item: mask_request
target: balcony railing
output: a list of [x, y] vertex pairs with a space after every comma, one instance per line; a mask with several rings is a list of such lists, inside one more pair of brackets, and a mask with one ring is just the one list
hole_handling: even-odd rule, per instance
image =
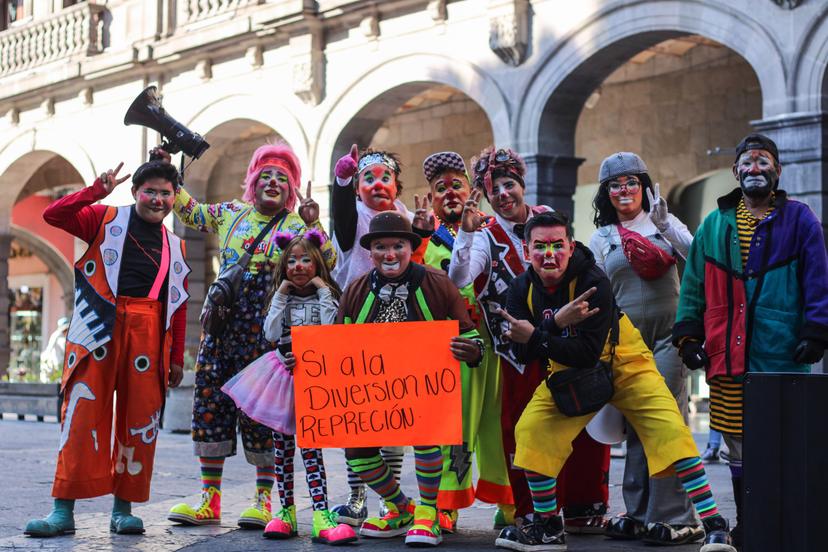
[[179, 12], [179, 21], [184, 24], [191, 23], [212, 17], [212, 16], [247, 6], [261, 3], [261, 0], [178, 0]]
[[48, 18], [36, 20], [18, 28], [12, 28], [0, 33], [0, 77], [76, 55], [92, 55], [100, 53], [103, 49], [103, 19], [102, 15], [106, 8], [91, 1], [65, 9]]

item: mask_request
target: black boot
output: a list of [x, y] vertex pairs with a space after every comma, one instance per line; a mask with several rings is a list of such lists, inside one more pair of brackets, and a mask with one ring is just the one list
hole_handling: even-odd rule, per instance
[[742, 476], [737, 477], [732, 477], [732, 484], [736, 509], [736, 524], [731, 530], [731, 539], [734, 546], [741, 549], [742, 543], [742, 530], [741, 526], [742, 502], [742, 493], [743, 487]]
[[730, 536], [728, 523], [726, 519], [719, 515], [715, 515], [702, 520], [706, 534], [704, 542], [699, 552], [736, 552], [736, 548], [732, 546], [732, 542]]

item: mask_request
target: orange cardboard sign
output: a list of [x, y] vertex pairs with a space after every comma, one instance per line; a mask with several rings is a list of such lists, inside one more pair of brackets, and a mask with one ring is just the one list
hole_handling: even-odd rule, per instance
[[462, 443], [462, 389], [459, 363], [451, 354], [449, 347], [451, 338], [460, 334], [457, 320], [422, 322], [305, 326], [292, 328], [292, 348], [298, 363], [294, 369], [297, 443], [302, 448], [338, 448], [418, 445], [453, 445]]

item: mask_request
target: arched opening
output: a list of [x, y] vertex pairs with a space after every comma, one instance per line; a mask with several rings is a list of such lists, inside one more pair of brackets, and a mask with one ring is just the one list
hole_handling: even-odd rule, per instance
[[71, 315], [73, 292], [72, 263], [83, 245], [66, 232], [48, 225], [42, 220], [42, 213], [46, 206], [62, 195], [80, 189], [83, 185], [82, 177], [76, 168], [63, 157], [53, 152], [37, 151], [22, 156], [8, 168], [2, 178], [17, 177], [20, 193], [4, 206], [8, 213], [8, 230], [0, 242], [0, 247], [9, 252], [4, 257], [1, 304], [6, 303], [0, 310], [7, 314], [0, 323], [0, 355], [0, 366], [8, 366], [8, 375], [12, 381], [39, 381], [42, 373], [41, 354], [51, 334], [57, 330], [60, 319]]
[[471, 157], [493, 142], [492, 126], [484, 110], [471, 98], [463, 92], [451, 86], [429, 82], [416, 82], [402, 85], [387, 91], [371, 100], [344, 127], [337, 138], [331, 160], [331, 168], [340, 156], [347, 153], [352, 143], [398, 153], [402, 163], [401, 179], [403, 183], [402, 201], [413, 208], [413, 195], [427, 193], [428, 187], [422, 172], [422, 162], [429, 154], [448, 150], [455, 151], [464, 157], [468, 168]]
[[[662, 196], [678, 199], [679, 195], [671, 193], [677, 186], [702, 180], [712, 173], [731, 167], [733, 149], [740, 139], [751, 130], [751, 121], [762, 117], [762, 101], [760, 85], [753, 69], [741, 56], [723, 45], [698, 35], [674, 36], [640, 48], [656, 39], [664, 38], [665, 33], [649, 33], [645, 42], [627, 39], [622, 50], [627, 59], [619, 59], [619, 51], [613, 46], [612, 52], [602, 51], [598, 61], [599, 71], [583, 68], [590, 78], [567, 80], [569, 102], [565, 107], [549, 103], [542, 120], [561, 122], [565, 116], [569, 127], [549, 127], [556, 147], [570, 146], [574, 158], [582, 161], [577, 170], [577, 188], [573, 189], [576, 238], [586, 242], [594, 230], [592, 205], [600, 163], [607, 156], [616, 151], [632, 151], [644, 158], [654, 182], [659, 182]], [[706, 189], [727, 192], [730, 183], [720, 175]], [[686, 204], [682, 213], [693, 221], [699, 221], [705, 213], [692, 211]], [[574, 97], [581, 102], [576, 108]]]
[[[185, 185], [188, 192], [201, 203], [217, 203], [241, 198], [244, 179], [249, 161], [255, 149], [264, 144], [282, 140], [281, 136], [268, 125], [252, 119], [234, 119], [220, 124], [205, 134], [205, 139], [212, 145], [205, 154], [188, 168], [185, 175]], [[176, 220], [174, 224], [176, 233], [186, 240], [187, 260], [192, 270], [188, 278], [189, 291], [187, 345], [193, 356], [198, 343], [200, 334], [199, 317], [207, 286], [215, 279], [219, 268], [218, 254], [219, 246], [217, 235], [210, 233], [203, 233], [186, 227]]]

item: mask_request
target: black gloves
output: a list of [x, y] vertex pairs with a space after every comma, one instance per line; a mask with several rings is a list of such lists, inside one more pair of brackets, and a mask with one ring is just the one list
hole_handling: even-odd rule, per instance
[[691, 339], [689, 339], [680, 346], [679, 352], [685, 365], [691, 370], [706, 369], [709, 365], [709, 358], [704, 350], [700, 341]]
[[825, 348], [825, 344], [820, 341], [805, 338], [800, 341], [794, 352], [793, 358], [795, 362], [803, 364], [812, 364], [822, 360]]

